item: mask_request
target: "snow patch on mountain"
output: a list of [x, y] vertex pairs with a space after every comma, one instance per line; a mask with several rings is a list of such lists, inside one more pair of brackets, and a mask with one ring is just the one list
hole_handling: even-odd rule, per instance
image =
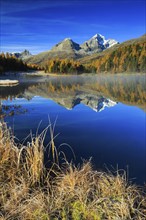
[[119, 42], [113, 39], [107, 39], [107, 40], [104, 38], [106, 37], [100, 34], [97, 34], [93, 36], [90, 40], [94, 39], [100, 43], [104, 45], [106, 45], [108, 43], [114, 44], [115, 42], [115, 44], [119, 43]]
[[106, 106], [107, 107], [109, 108], [114, 106], [118, 103], [116, 102], [115, 102], [109, 99], [103, 99], [105, 100], [101, 99], [101, 101], [99, 101], [97, 106], [96, 109], [99, 113], [100, 112], [104, 110]]
[[97, 34], [95, 35], [87, 41], [86, 41], [80, 46], [83, 48], [88, 51], [92, 51], [96, 50], [100, 51], [98, 50], [103, 50], [113, 46], [116, 44], [120, 43], [119, 42], [113, 39], [106, 39], [105, 36], [104, 36], [100, 34]]

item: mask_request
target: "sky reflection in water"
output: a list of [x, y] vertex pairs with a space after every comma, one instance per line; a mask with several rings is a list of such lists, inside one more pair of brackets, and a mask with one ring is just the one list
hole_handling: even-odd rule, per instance
[[[51, 99], [40, 96], [36, 96], [28, 101], [27, 99], [21, 98], [11, 100], [3, 101], [3, 105], [21, 105], [21, 107], [28, 110], [23, 114], [14, 114], [14, 116], [9, 116], [5, 117], [5, 121], [11, 126], [14, 131], [15, 136], [22, 141], [26, 136], [30, 134], [30, 130], [35, 135], [38, 127], [40, 132], [48, 126], [49, 122], [48, 116], [53, 123], [57, 116], [57, 121], [55, 129], [55, 134], [60, 134], [55, 140], [56, 147], [63, 143], [69, 144], [73, 149], [76, 156], [76, 163], [81, 162], [81, 158], [88, 159], [91, 157], [95, 167], [99, 169], [103, 169], [107, 166], [110, 170], [113, 166], [116, 170], [117, 165], [121, 169], [128, 169], [130, 178], [134, 179], [135, 182], [142, 184], [146, 179], [145, 175], [146, 171], [145, 162], [146, 158], [145, 133], [145, 112], [141, 108], [120, 103], [120, 102], [109, 108], [105, 107], [105, 109], [99, 112], [94, 111], [92, 108], [99, 101], [95, 94], [89, 97], [89, 93], [81, 93], [79, 97], [84, 98], [84, 101], [79, 104], [74, 106], [74, 99], [77, 97], [73, 90], [73, 94], [68, 93], [68, 99], [66, 99], [67, 95], [61, 93], [54, 97], [54, 102], [50, 92]], [[33, 91], [36, 91], [36, 95], [39, 93], [43, 95], [43, 91], [40, 86], [38, 90], [32, 88], [27, 90], [27, 96], [31, 94], [35, 95]], [[69, 160], [73, 157], [68, 147], [63, 146], [62, 149], [66, 154]], [[44, 143], [47, 144], [51, 138], [48, 132]], [[69, 108], [73, 105], [73, 109], [69, 110], [64, 106], [68, 104]], [[72, 97], [73, 101], [69, 104], [67, 103]], [[56, 103], [60, 100], [60, 104], [66, 104], [63, 106]], [[44, 94], [49, 96], [49, 92], [46, 94], [46, 89]], [[86, 100], [88, 95], [88, 100], [85, 101]]]

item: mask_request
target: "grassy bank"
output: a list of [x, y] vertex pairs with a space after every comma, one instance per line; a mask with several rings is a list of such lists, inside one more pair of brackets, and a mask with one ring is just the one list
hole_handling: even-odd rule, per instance
[[48, 169], [44, 167], [44, 151], [43, 140], [45, 132], [34, 139], [25, 146], [15, 144], [13, 135], [11, 133], [7, 128], [5, 124], [0, 124], [0, 219], [3, 220], [21, 220], [55, 220], [59, 219], [68, 220], [104, 220], [108, 219], [119, 220], [127, 220], [131, 219], [140, 220], [144, 220], [146, 215], [146, 201], [144, 191], [133, 185], [129, 185], [124, 174], [122, 176], [117, 172], [116, 176], [110, 173], [96, 172], [89, 161], [76, 168], [73, 164], [68, 164], [66, 160], [62, 166], [57, 165], [57, 156], [53, 139], [52, 140], [49, 145], [51, 154], [53, 158], [51, 168]]

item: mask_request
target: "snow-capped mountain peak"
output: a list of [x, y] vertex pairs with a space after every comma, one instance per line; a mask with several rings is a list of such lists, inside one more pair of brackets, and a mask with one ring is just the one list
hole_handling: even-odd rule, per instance
[[105, 36], [102, 35], [98, 33], [96, 34], [87, 41], [84, 42], [81, 46], [82, 50], [83, 49], [87, 52], [92, 53], [94, 50], [94, 52], [96, 51], [98, 52], [113, 46], [113, 45], [118, 44], [118, 41], [117, 41], [113, 39], [106, 39]]
[[107, 39], [109, 40], [105, 40], [104, 44], [106, 47], [110, 47], [114, 46], [114, 45], [119, 43], [119, 42], [113, 39]]
[[102, 35], [97, 33], [97, 34], [92, 37], [91, 40], [94, 39], [100, 43], [100, 44], [107, 45], [110, 47], [114, 45], [115, 44], [119, 43], [119, 42], [113, 39], [105, 39], [105, 36]]
[[62, 41], [72, 41], [72, 39], [70, 38], [66, 38]]
[[104, 36], [100, 34], [97, 34], [93, 36], [90, 40], [94, 40], [101, 44], [104, 44], [105, 40], [105, 37]]
[[101, 39], [99, 38], [104, 39], [106, 38], [102, 35], [97, 33], [98, 34], [96, 34], [90, 39], [95, 38], [93, 39], [97, 38], [95, 39]]

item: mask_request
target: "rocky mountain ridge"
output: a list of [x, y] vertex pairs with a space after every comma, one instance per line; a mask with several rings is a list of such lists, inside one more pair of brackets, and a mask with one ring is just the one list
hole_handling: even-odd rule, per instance
[[86, 41], [82, 44], [80, 46], [85, 52], [89, 52], [91, 53], [96, 52], [100, 52], [106, 49], [115, 45], [115, 44], [119, 44], [119, 42], [113, 39], [108, 39], [106, 40], [104, 36], [100, 34], [97, 34], [95, 35], [87, 41]]
[[119, 42], [113, 39], [106, 39], [103, 35], [99, 34], [96, 34], [88, 40], [81, 44], [79, 44], [75, 42], [71, 39], [70, 38], [66, 38], [62, 41], [53, 46], [51, 50], [43, 52], [28, 58], [27, 61], [30, 63], [34, 63], [39, 64], [46, 61], [48, 59], [57, 57], [58, 58], [69, 58], [76, 59], [81, 58], [88, 55], [100, 52], [114, 46], [114, 45], [119, 44]]
[[84, 44], [79, 44], [75, 42], [70, 38], [66, 38], [62, 41], [55, 45], [50, 51], [51, 52], [64, 52], [68, 53], [72, 51], [73, 51], [80, 55], [91, 54], [91, 53], [100, 52], [119, 43], [119, 42], [113, 39], [108, 39], [106, 40], [104, 36], [100, 34], [96, 34], [88, 40], [83, 43]]
[[23, 60], [28, 58], [32, 56], [32, 55], [29, 51], [25, 49], [24, 51], [20, 53], [21, 52], [15, 52], [10, 54], [12, 55], [16, 56], [15, 57]]

